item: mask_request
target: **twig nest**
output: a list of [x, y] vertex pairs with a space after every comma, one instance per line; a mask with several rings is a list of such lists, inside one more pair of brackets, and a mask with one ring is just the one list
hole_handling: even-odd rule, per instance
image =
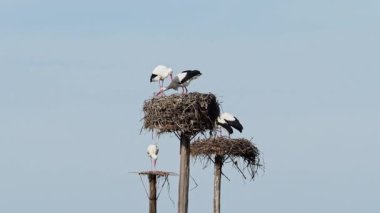
[[140, 175], [149, 175], [164, 176], [177, 176], [179, 175], [173, 172], [159, 171], [142, 171], [137, 173]]
[[[206, 161], [206, 164], [210, 163], [210, 160], [216, 155], [223, 156], [223, 162], [229, 162], [226, 160], [230, 160], [243, 175], [245, 177], [242, 172], [247, 169], [252, 179], [253, 179], [256, 173], [258, 168], [262, 166], [260, 158], [260, 152], [258, 148], [249, 140], [242, 138], [215, 137], [214, 137], [203, 139], [199, 139], [192, 143], [190, 148], [191, 154], [195, 159], [199, 158]], [[243, 163], [239, 166], [236, 161], [240, 159]]]
[[220, 155], [222, 156], [227, 155], [245, 158], [247, 160], [251, 161], [255, 161], [259, 154], [258, 148], [252, 143], [248, 140], [243, 138], [238, 138], [232, 139], [234, 138], [220, 137], [210, 137], [210, 138], [198, 140], [191, 144], [191, 155], [195, 156], [202, 155]]
[[144, 116], [144, 128], [150, 130], [155, 130], [158, 134], [171, 132], [191, 134], [195, 134], [209, 130], [214, 130], [215, 122], [220, 112], [219, 105], [214, 94], [209, 93], [209, 94], [194, 92], [193, 93], [183, 94], [175, 94], [168, 96], [157, 97], [145, 101], [143, 106]]

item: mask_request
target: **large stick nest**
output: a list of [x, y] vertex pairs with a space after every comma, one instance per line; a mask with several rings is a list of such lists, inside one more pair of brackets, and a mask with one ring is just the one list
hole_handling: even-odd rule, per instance
[[[249, 174], [252, 180], [257, 172], [258, 168], [262, 167], [260, 156], [260, 152], [256, 145], [249, 140], [242, 138], [234, 138], [236, 139], [225, 137], [211, 137], [204, 139], [199, 139], [192, 143], [190, 148], [191, 150], [191, 155], [196, 159], [200, 158], [201, 160], [205, 160], [206, 164], [213, 162], [214, 157], [217, 155], [223, 157], [223, 163], [233, 162], [234, 166], [243, 176], [245, 179], [244, 171], [248, 171]], [[239, 159], [242, 164], [239, 164]]]
[[193, 135], [208, 130], [213, 130], [215, 126], [215, 122], [220, 112], [219, 105], [214, 94], [209, 93], [209, 94], [194, 92], [192, 93], [179, 95], [175, 94], [168, 96], [157, 97], [145, 101], [143, 106], [144, 116], [144, 128], [152, 131], [155, 130], [158, 134], [163, 133], [175, 132], [179, 134], [184, 133]]

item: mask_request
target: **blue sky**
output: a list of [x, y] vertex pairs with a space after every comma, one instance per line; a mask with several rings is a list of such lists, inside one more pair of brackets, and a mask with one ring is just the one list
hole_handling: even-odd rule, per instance
[[[194, 1], [190, 2], [168, 1], [0, 1], [0, 211], [9, 213], [34, 212], [147, 212], [147, 200], [139, 177], [128, 172], [150, 169], [150, 162], [146, 155], [146, 146], [155, 141], [147, 131], [140, 134], [143, 101], [151, 97], [158, 85], [148, 83], [151, 72], [158, 63], [173, 67], [175, 73], [187, 69], [198, 69], [204, 74], [190, 85], [190, 91], [211, 92], [216, 94], [224, 111], [234, 113], [245, 126], [243, 134], [235, 133], [235, 137], [252, 138], [263, 153], [266, 169], [252, 182], [247, 182], [229, 165], [223, 169], [232, 181], [222, 180], [222, 212], [375, 212], [379, 210], [379, 156], [380, 102], [378, 98], [379, 84], [380, 14], [378, 1], [326, 1]], [[196, 162], [192, 167], [192, 175], [199, 186], [190, 192], [189, 211], [194, 212], [206, 212], [212, 209], [212, 167], [204, 169]], [[177, 172], [179, 141], [171, 134], [160, 137], [159, 169]], [[159, 212], [176, 212], [165, 188], [158, 203]], [[170, 178], [170, 196], [177, 201], [177, 178]]]

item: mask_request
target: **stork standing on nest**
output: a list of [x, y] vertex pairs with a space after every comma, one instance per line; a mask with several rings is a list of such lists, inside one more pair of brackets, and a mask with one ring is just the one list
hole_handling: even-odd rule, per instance
[[220, 114], [218, 118], [216, 123], [221, 127], [222, 127], [228, 131], [229, 135], [230, 136], [233, 132], [233, 128], [239, 131], [240, 132], [242, 132], [243, 128], [243, 127], [238, 119], [233, 115], [229, 113], [225, 112], [225, 113]]
[[159, 92], [156, 94], [159, 95], [165, 91], [171, 89], [178, 90], [179, 87], [181, 87], [183, 93], [187, 93], [188, 91], [187, 87], [190, 83], [193, 80], [199, 77], [202, 73], [198, 70], [185, 70], [175, 76], [172, 80], [168, 87], [161, 87]]
[[164, 80], [169, 76], [172, 81], [172, 75], [173, 71], [172, 68], [167, 67], [163, 65], [157, 65], [152, 72], [152, 74], [150, 78], [150, 82], [154, 82], [158, 81], [160, 89], [163, 87]]
[[147, 153], [151, 160], [151, 166], [154, 170], [156, 166], [156, 162], [158, 157], [159, 148], [157, 144], [152, 144], [150, 145], [149, 145], [147, 149]]

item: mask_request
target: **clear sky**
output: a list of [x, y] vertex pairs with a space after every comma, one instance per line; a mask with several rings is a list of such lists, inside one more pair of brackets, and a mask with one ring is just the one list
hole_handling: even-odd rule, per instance
[[[229, 165], [223, 170], [231, 180], [222, 179], [222, 212], [311, 213], [332, 212], [378, 212], [380, 199], [380, 158], [378, 154], [380, 138], [380, 61], [380, 2], [373, 0], [354, 1], [348, 0], [187, 1], [72, 1], [2, 0], [0, 4], [0, 212], [13, 213], [60, 213], [147, 212], [148, 201], [138, 175], [128, 173], [150, 169], [150, 162], [146, 155], [146, 145], [156, 142], [147, 131], [140, 134], [143, 101], [151, 97], [159, 85], [148, 83], [151, 72], [158, 63], [173, 67], [175, 73], [188, 69], [198, 69], [204, 74], [190, 85], [189, 90], [216, 93], [224, 111], [234, 113], [244, 125], [244, 132], [232, 136], [251, 138], [263, 153], [266, 169], [252, 182], [246, 181]], [[198, 187], [190, 192], [189, 212], [210, 212], [212, 207], [212, 167], [204, 169], [198, 162], [190, 168]], [[179, 142], [173, 135], [164, 135], [159, 139], [160, 151], [158, 169], [177, 172], [179, 167]], [[165, 187], [157, 205], [160, 212], [176, 212]], [[177, 177], [170, 178], [170, 196], [177, 202]]]

